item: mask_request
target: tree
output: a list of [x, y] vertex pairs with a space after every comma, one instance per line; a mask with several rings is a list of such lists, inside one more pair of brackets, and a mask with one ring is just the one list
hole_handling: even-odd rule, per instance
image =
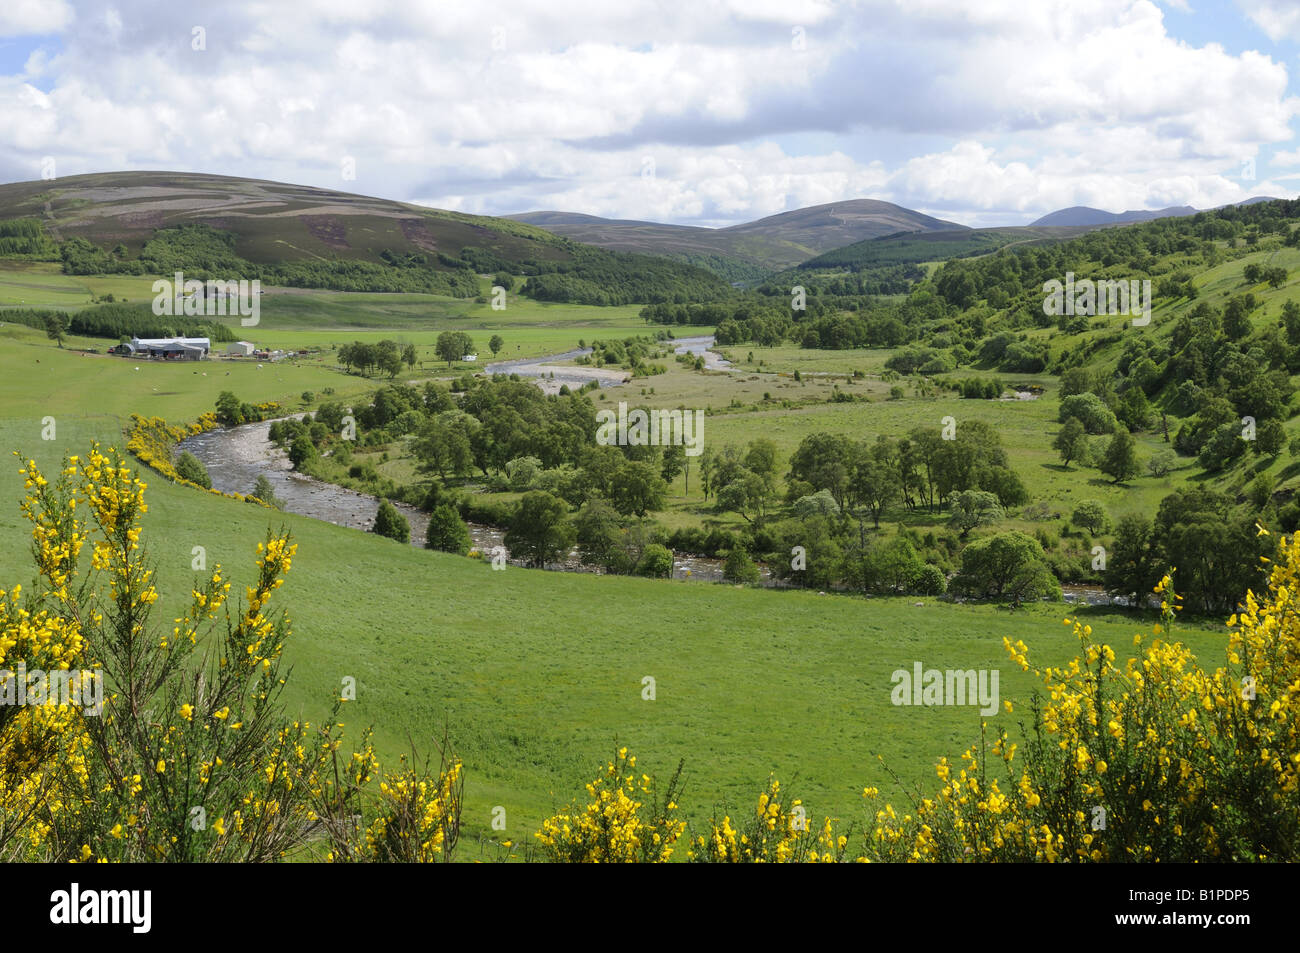
[[610, 492], [611, 501], [618, 512], [625, 515], [645, 516], [648, 510], [659, 510], [664, 507], [667, 493], [667, 484], [651, 463], [642, 461], [627, 461], [612, 477]]
[[467, 333], [459, 331], [444, 331], [438, 335], [435, 346], [435, 353], [442, 359], [446, 360], [449, 367], [453, 361], [459, 361], [462, 357], [472, 352], [473, 348], [472, 340]]
[[1074, 395], [1088, 392], [1091, 388], [1090, 376], [1088, 371], [1081, 367], [1074, 367], [1066, 370], [1061, 374], [1059, 395], [1061, 400]]
[[475, 463], [471, 439], [481, 426], [476, 419], [461, 411], [446, 411], [439, 414], [424, 425], [411, 445], [412, 452], [420, 462], [422, 469], [437, 472], [440, 478], [445, 479], [449, 473], [459, 476], [468, 474]]
[[1151, 475], [1158, 478], [1166, 476], [1174, 467], [1177, 461], [1176, 454], [1169, 450], [1162, 450], [1154, 454], [1147, 464], [1147, 468]]
[[414, 344], [407, 344], [402, 351], [402, 359], [409, 369], [413, 369], [418, 359], [416, 348]]
[[230, 426], [241, 425], [244, 421], [241, 401], [232, 391], [222, 391], [217, 398], [215, 405], [217, 421]]
[[885, 458], [887, 454], [883, 451], [863, 453], [852, 471], [848, 488], [848, 500], [853, 506], [865, 508], [872, 516], [875, 528], [879, 529], [881, 516], [888, 505], [897, 500], [901, 487], [901, 482], [897, 467]]
[[791, 510], [797, 518], [805, 520], [814, 517], [819, 517], [835, 518], [841, 516], [841, 510], [828, 490], [820, 490], [815, 493], [798, 497], [791, 505]]
[[1112, 483], [1122, 484], [1141, 473], [1136, 451], [1136, 441], [1130, 433], [1119, 429], [1112, 437], [1105, 451], [1099, 466], [1102, 472], [1112, 477]]
[[1256, 509], [1261, 510], [1270, 502], [1274, 491], [1274, 483], [1267, 473], [1258, 473], [1247, 490], [1247, 496]]
[[1112, 433], [1116, 428], [1117, 421], [1115, 415], [1101, 398], [1094, 393], [1088, 392], [1062, 399], [1057, 419], [1063, 423], [1072, 417], [1078, 418], [1089, 434]]
[[992, 493], [980, 490], [968, 490], [958, 493], [952, 500], [952, 515], [948, 524], [959, 531], [961, 538], [965, 538], [973, 528], [989, 524], [1003, 517], [1004, 513], [997, 497]]
[[724, 484], [718, 486], [716, 492], [717, 505], [723, 510], [734, 511], [749, 523], [761, 523], [772, 497], [771, 485], [760, 476], [742, 466], [738, 466], [730, 471], [730, 479]]
[[70, 325], [69, 316], [61, 312], [51, 312], [45, 316], [45, 329], [48, 339], [55, 341], [61, 349]]
[[1259, 424], [1256, 431], [1256, 437], [1253, 450], [1259, 455], [1278, 456], [1286, 444], [1286, 434], [1283, 426], [1280, 421], [1271, 418]]
[[846, 581], [863, 591], [885, 594], [896, 594], [910, 591], [921, 575], [925, 565], [910, 542], [903, 536], [893, 536], [886, 542], [852, 551], [846, 556], [844, 570]]
[[604, 499], [596, 497], [585, 501], [574, 518], [576, 540], [581, 558], [584, 563], [604, 565], [618, 544], [622, 530], [617, 511]]
[[766, 438], [757, 438], [748, 445], [743, 462], [745, 467], [770, 484], [775, 484], [777, 469], [778, 450], [774, 442]]
[[851, 473], [853, 453], [849, 439], [842, 434], [814, 433], [804, 438], [790, 459], [790, 479], [804, 480], [815, 488], [829, 490], [841, 508], [845, 506], [847, 489]]
[[1087, 530], [1090, 534], [1095, 536], [1105, 531], [1109, 525], [1109, 518], [1103, 505], [1098, 500], [1085, 500], [1080, 502], [1072, 513], [1071, 520], [1075, 525]]
[[1226, 614], [1233, 611], [1248, 589], [1259, 589], [1263, 568], [1258, 557], [1271, 555], [1275, 537], [1259, 535], [1255, 527], [1257, 513], [1238, 511], [1229, 497], [1203, 486], [1179, 489], [1163, 499], [1155, 517], [1153, 535], [1158, 542], [1162, 568], [1176, 567], [1178, 588], [1187, 598], [1189, 607], [1203, 613]]
[[685, 453], [685, 448], [679, 445], [671, 445], [663, 449], [660, 474], [665, 481], [670, 484], [681, 474], [686, 465], [687, 459]]
[[562, 500], [542, 490], [526, 493], [519, 501], [504, 540], [505, 545], [513, 557], [521, 559], [528, 565], [537, 568], [544, 568], [546, 563], [560, 560], [567, 555], [576, 538], [576, 530], [568, 515], [568, 505]]
[[296, 437], [290, 447], [289, 458], [294, 469], [301, 471], [307, 463], [318, 458], [318, 450], [308, 434], [304, 433]]
[[389, 340], [379, 341], [376, 347], [376, 362], [378, 369], [387, 374], [394, 379], [401, 370], [403, 362], [402, 354], [396, 342]]
[[1029, 501], [1029, 494], [1017, 473], [1008, 467], [994, 466], [982, 469], [979, 473], [978, 484], [980, 489], [993, 493], [1004, 508], [1019, 506]]
[[1125, 392], [1120, 401], [1116, 416], [1132, 431], [1144, 431], [1150, 426], [1152, 412], [1150, 404], [1141, 387], [1131, 386]]
[[1102, 584], [1111, 595], [1122, 597], [1132, 605], [1141, 607], [1163, 573], [1154, 544], [1151, 521], [1138, 514], [1126, 514], [1120, 518], [1111, 547], [1106, 553], [1106, 563], [1102, 573]]
[[466, 555], [471, 547], [472, 541], [468, 528], [455, 509], [449, 503], [439, 503], [432, 511], [426, 533], [426, 546], [430, 549], [461, 555]]
[[1043, 559], [1042, 548], [1036, 540], [1023, 533], [1012, 531], [977, 540], [962, 550], [962, 572], [953, 580], [951, 588], [961, 593], [976, 597], [1010, 598], [1016, 605], [1026, 600], [1059, 593], [1059, 585]]
[[672, 552], [666, 547], [658, 543], [650, 543], [643, 548], [641, 557], [637, 564], [636, 570], [637, 574], [654, 578], [668, 578], [671, 574], [674, 561]]
[[761, 577], [760, 571], [746, 550], [742, 546], [736, 545], [729, 551], [724, 562], [722, 571], [723, 579], [731, 582], [745, 584], [754, 584], [759, 582]]
[[493, 356], [495, 357], [503, 346], [504, 342], [503, 338], [498, 334], [493, 334], [489, 341], [489, 348]]
[[404, 543], [410, 543], [410, 528], [407, 520], [389, 500], [381, 500], [372, 529], [373, 533]]
[[283, 509], [284, 501], [275, 496], [273, 485], [266, 475], [262, 474], [258, 478], [250, 495], [268, 505], [278, 509]]
[[207, 489], [212, 489], [212, 482], [208, 473], [201, 461], [187, 451], [182, 453], [176, 465], [177, 474], [183, 479]]

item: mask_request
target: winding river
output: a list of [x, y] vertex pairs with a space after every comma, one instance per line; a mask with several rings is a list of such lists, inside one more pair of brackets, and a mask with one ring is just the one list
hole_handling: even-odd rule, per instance
[[[209, 431], [183, 440], [177, 452], [189, 451], [206, 466], [214, 488], [222, 492], [250, 493], [260, 475], [268, 478], [285, 511], [367, 532], [373, 525], [380, 500], [375, 496], [327, 483], [294, 471], [285, 451], [271, 443], [268, 433], [272, 420]], [[675, 554], [672, 578], [684, 580], [722, 581], [722, 560], [683, 554]], [[478, 523], [467, 523], [474, 547], [487, 554], [503, 544], [504, 530]], [[411, 528], [411, 546], [423, 548], [429, 516], [410, 505], [394, 502], [394, 506], [407, 518]], [[575, 549], [563, 563], [547, 565], [546, 569], [600, 573], [598, 569], [581, 565]]]
[[[217, 491], [250, 494], [259, 476], [266, 475], [286, 511], [366, 532], [373, 526], [380, 500], [374, 496], [321, 481], [294, 471], [285, 451], [271, 443], [268, 433], [272, 420], [209, 431], [184, 440], [176, 452], [189, 451], [205, 465]], [[591, 353], [590, 347], [537, 358], [489, 363], [483, 369], [490, 374], [506, 373], [534, 379], [547, 393], [555, 393], [563, 383], [577, 388], [595, 379], [602, 386], [618, 386], [627, 380], [627, 372], [560, 363]], [[673, 579], [722, 582], [722, 559], [675, 553], [672, 575]], [[714, 343], [712, 335], [673, 340], [675, 354], [690, 353], [704, 356], [707, 370], [731, 370], [732, 364], [710, 349]], [[1066, 585], [1063, 590], [1066, 602], [1094, 605], [1123, 604], [1095, 586]], [[504, 531], [487, 525], [467, 523], [474, 548], [486, 554], [503, 545]], [[412, 547], [423, 548], [428, 521], [427, 515], [414, 506], [393, 502], [410, 523]], [[549, 570], [601, 573], [598, 569], [582, 565], [575, 549], [564, 562], [546, 566]], [[760, 567], [764, 586], [778, 585], [765, 565]]]

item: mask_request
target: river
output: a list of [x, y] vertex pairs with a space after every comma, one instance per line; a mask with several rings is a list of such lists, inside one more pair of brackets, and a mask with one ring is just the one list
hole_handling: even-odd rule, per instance
[[[176, 452], [189, 451], [206, 466], [215, 490], [249, 494], [261, 474], [267, 476], [286, 511], [354, 529], [368, 531], [373, 525], [380, 501], [377, 497], [318, 480], [294, 471], [285, 451], [275, 446], [268, 437], [271, 420], [210, 431], [185, 439]], [[548, 393], [555, 393], [563, 383], [577, 388], [594, 379], [602, 386], [618, 386], [627, 379], [626, 372], [558, 363], [591, 353], [590, 347], [536, 358], [498, 362], [485, 365], [485, 371], [531, 377]], [[675, 553], [672, 575], [673, 579], [722, 582], [722, 559]], [[715, 341], [711, 335], [673, 340], [675, 352], [703, 355], [709, 370], [731, 370], [732, 364], [710, 349]], [[1065, 601], [1095, 606], [1127, 604], [1121, 599], [1115, 599], [1096, 586], [1064, 585]], [[487, 555], [503, 545], [504, 530], [483, 524], [467, 523], [474, 547]], [[426, 514], [414, 506], [393, 502], [411, 526], [411, 546], [423, 548], [428, 521]], [[575, 549], [563, 563], [548, 565], [546, 569], [598, 573], [602, 571], [582, 564]], [[759, 566], [764, 586], [779, 585], [766, 566]]]
[[[267, 476], [285, 511], [368, 532], [373, 525], [380, 498], [312, 478], [293, 470], [286, 452], [273, 444], [268, 437], [271, 421], [215, 429], [186, 439], [178, 446], [178, 453], [188, 451], [206, 466], [214, 488], [222, 492], [250, 494], [259, 476]], [[722, 580], [722, 560], [685, 554], [675, 554], [672, 578], [714, 582]], [[487, 555], [503, 544], [504, 530], [478, 523], [467, 523], [474, 547]], [[429, 516], [409, 504], [394, 502], [394, 506], [407, 518], [411, 528], [411, 546], [423, 548]], [[564, 562], [546, 566], [550, 570], [601, 573], [597, 569], [581, 565], [575, 549]], [[518, 561], [507, 559], [510, 564], [521, 565]]]

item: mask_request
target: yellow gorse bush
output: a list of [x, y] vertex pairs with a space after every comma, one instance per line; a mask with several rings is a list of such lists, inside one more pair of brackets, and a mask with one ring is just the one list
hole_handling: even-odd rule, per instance
[[[1297, 734], [1297, 699], [1300, 694], [1300, 621], [1293, 598], [1300, 579], [1300, 542], [1282, 540], [1265, 596], [1248, 593], [1242, 611], [1229, 619], [1224, 665], [1209, 671], [1180, 643], [1165, 640], [1181, 601], [1168, 574], [1154, 590], [1162, 598], [1162, 619], [1150, 641], [1134, 637], [1139, 653], [1118, 665], [1113, 647], [1092, 641], [1092, 627], [1066, 618], [1080, 642], [1081, 654], [1065, 667], [1036, 670], [1043, 686], [1031, 706], [1033, 718], [1021, 760], [1004, 730], [964, 753], [960, 767], [941, 760], [936, 772], [942, 787], [901, 816], [890, 805], [877, 812], [866, 848], [871, 859], [910, 861], [994, 860], [1159, 862], [1289, 860], [1300, 858], [1299, 738]], [[1011, 661], [1029, 669], [1027, 646], [1004, 641]]]
[[690, 859], [699, 862], [726, 863], [834, 863], [846, 859], [851, 836], [837, 833], [832, 818], [825, 818], [821, 827], [813, 830], [807, 813], [800, 799], [790, 799], [788, 809], [783, 807], [780, 781], [770, 778], [766, 789], [758, 797], [756, 809], [747, 821], [737, 827], [728, 814], [719, 823], [715, 816], [709, 834], [696, 836], [689, 853]]
[[676, 819], [681, 765], [671, 779], [662, 797], [657, 796], [655, 780], [648, 775], [636, 773], [636, 758], [623, 746], [607, 764], [603, 772], [585, 787], [590, 800], [582, 810], [573, 807], [546, 820], [535, 836], [546, 860], [561, 862], [654, 863], [668, 861], [685, 830], [685, 822]]
[[406, 767], [380, 784], [379, 813], [366, 830], [363, 853], [367, 859], [378, 861], [427, 863], [450, 859], [458, 837], [462, 783], [462, 765], [455, 760], [435, 779]]
[[[431, 859], [454, 842], [459, 813], [459, 762], [434, 777], [405, 768], [377, 795], [367, 789], [380, 773], [368, 732], [350, 756], [340, 755], [343, 725], [335, 711], [320, 725], [284, 718], [277, 702], [286, 682], [279, 669], [290, 626], [269, 604], [291, 566], [296, 547], [285, 533], [272, 533], [257, 547], [256, 578], [236, 607], [220, 565], [195, 585], [185, 612], [163, 627], [152, 620], [160, 596], [140, 536], [146, 486], [116, 453], [93, 446], [86, 458], [70, 457], [53, 481], [30, 459], [21, 468], [27, 494], [20, 508], [31, 524], [37, 583], [0, 592], [0, 668], [99, 671], [105, 687], [101, 712], [70, 704], [0, 706], [0, 850], [2, 858], [54, 861], [274, 861], [292, 855], [340, 860]], [[409, 802], [417, 811], [408, 826], [393, 805]]]
[[[51, 481], [32, 460], [25, 461], [23, 513], [32, 526], [35, 585], [0, 590], [0, 670], [102, 671], [106, 687], [101, 714], [66, 705], [0, 705], [0, 858], [56, 861], [270, 861], [290, 856], [342, 861], [439, 861], [451, 859], [459, 839], [463, 767], [445, 755], [437, 771], [406, 763], [384, 777], [367, 731], [355, 750], [343, 755], [339, 704], [321, 726], [283, 718], [277, 702], [286, 681], [279, 669], [290, 626], [271, 606], [297, 551], [287, 534], [270, 533], [257, 548], [256, 577], [236, 605], [221, 566], [194, 583], [187, 608], [167, 626], [152, 622], [159, 595], [140, 536], [146, 486], [118, 455], [93, 445], [86, 458], [70, 457]], [[867, 787], [868, 814], [861, 834], [826, 817], [820, 826], [771, 778], [751, 809], [725, 814], [692, 839], [678, 813], [682, 765], [660, 795], [655, 779], [636, 770], [636, 758], [620, 747], [586, 789], [586, 799], [544, 821], [535, 836], [539, 858], [567, 862], [664, 862], [685, 855], [696, 862], [985, 861], [1082, 862], [1300, 860], [1300, 612], [1300, 542], [1282, 539], [1265, 594], [1250, 593], [1227, 625], [1223, 665], [1211, 671], [1169, 635], [1180, 604], [1171, 573], [1155, 588], [1162, 601], [1162, 620], [1122, 663], [1114, 647], [1094, 640], [1090, 625], [1066, 619], [1080, 645], [1067, 665], [1034, 670], [1040, 683], [1018, 741], [988, 727], [956, 763], [939, 760], [935, 787], [900, 811]], [[1031, 669], [1027, 645], [1004, 640], [1011, 663]]]

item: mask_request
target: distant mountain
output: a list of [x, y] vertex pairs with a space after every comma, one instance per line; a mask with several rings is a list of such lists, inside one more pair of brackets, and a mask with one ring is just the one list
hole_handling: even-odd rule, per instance
[[1119, 213], [1113, 213], [1087, 206], [1076, 206], [1051, 212], [1032, 222], [1030, 226], [1090, 226], [1149, 221], [1158, 218], [1191, 215], [1196, 213], [1197, 209], [1189, 206], [1171, 207], [1159, 210], [1132, 210]]
[[311, 261], [332, 258], [376, 261], [385, 250], [402, 255], [423, 254], [435, 260], [437, 253], [457, 257], [466, 246], [485, 248], [505, 259], [568, 260], [572, 253], [549, 232], [506, 220], [439, 210], [395, 201], [314, 187], [219, 175], [182, 172], [129, 171], [61, 177], [57, 179], [0, 184], [0, 220], [22, 217], [39, 218], [54, 240], [79, 237], [108, 248], [121, 242], [134, 254], [161, 228], [200, 223], [236, 234], [235, 252], [252, 262]]
[[1257, 204], [1265, 202], [1280, 201], [1277, 197], [1257, 196], [1238, 203], [1228, 203], [1228, 205], [1219, 206], [1215, 208], [1223, 208], [1232, 205], [1244, 206]]
[[726, 276], [684, 262], [646, 257], [629, 259], [522, 222], [437, 209], [317, 187], [208, 174], [159, 171], [132, 171], [81, 175], [48, 180], [0, 184], [0, 222], [15, 218], [38, 221], [49, 240], [64, 243], [65, 267], [75, 274], [205, 272], [223, 268], [226, 276], [253, 274], [272, 284], [350, 291], [409, 291], [471, 298], [480, 292], [479, 274], [501, 272], [529, 275], [525, 293], [539, 300], [594, 304], [647, 303], [665, 299], [715, 300], [730, 293]]
[[858, 269], [884, 265], [913, 264], [959, 257], [975, 257], [1012, 245], [1036, 244], [1071, 238], [1094, 230], [1100, 226], [1013, 226], [976, 229], [944, 230], [902, 233], [867, 240], [831, 250], [799, 264], [799, 271]]
[[[1113, 213], [1087, 206], [1075, 206], [1049, 213], [1032, 222], [1030, 226], [1093, 226], [1142, 222], [1167, 217], [1194, 215], [1200, 210], [1190, 206], [1169, 207], [1158, 210], [1132, 210], [1119, 213]], [[1230, 203], [1215, 208], [1223, 208], [1232, 205], [1251, 205], [1275, 200], [1273, 197], [1251, 197], [1241, 203]]]
[[785, 269], [829, 250], [873, 238], [904, 232], [952, 231], [966, 228], [960, 224], [944, 221], [888, 202], [865, 199], [854, 199], [780, 213], [750, 222], [724, 228], [709, 228], [601, 218], [577, 213], [542, 211], [505, 216], [582, 242], [616, 250], [666, 255], [706, 264], [711, 259], [728, 259], [765, 269]]

